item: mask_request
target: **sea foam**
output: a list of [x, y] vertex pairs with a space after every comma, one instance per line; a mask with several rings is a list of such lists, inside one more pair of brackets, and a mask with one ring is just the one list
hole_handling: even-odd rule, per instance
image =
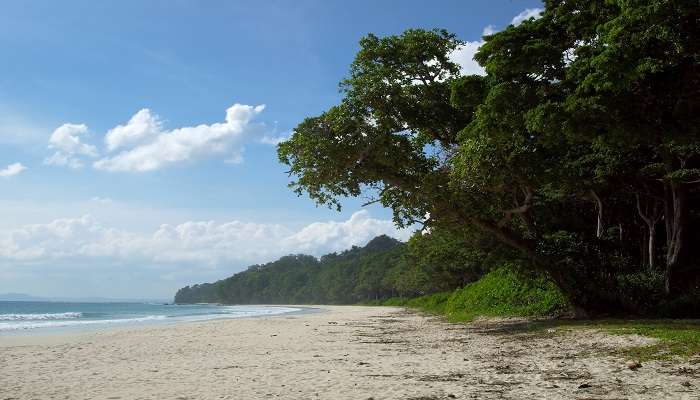
[[9, 323], [6, 322], [0, 323], [0, 331], [9, 331], [24, 330], [42, 328], [56, 328], [76, 326], [95, 325], [111, 324], [126, 323], [126, 324], [161, 320], [168, 318], [162, 315], [152, 315], [154, 316], [149, 316], [134, 318], [112, 319], [86, 320], [64, 320], [42, 321], [30, 321], [24, 320], [19, 322]]
[[53, 313], [31, 314], [0, 314], [0, 321], [20, 321], [43, 320], [54, 320], [73, 319], [82, 317], [82, 313], [78, 312], [66, 312], [62, 313]]

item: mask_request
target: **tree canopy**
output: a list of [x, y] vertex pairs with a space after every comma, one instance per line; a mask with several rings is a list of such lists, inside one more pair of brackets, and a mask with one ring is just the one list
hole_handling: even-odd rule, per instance
[[700, 266], [697, 261], [700, 239], [700, 141], [700, 74], [698, 69], [700, 8], [695, 0], [550, 0], [541, 15], [487, 36], [475, 59], [486, 69], [486, 76], [462, 76], [448, 55], [463, 44], [446, 30], [409, 30], [397, 36], [363, 38], [347, 79], [340, 82], [344, 96], [340, 103], [319, 116], [308, 118], [298, 125], [289, 141], [279, 144], [279, 161], [289, 166], [293, 190], [323, 204], [339, 208], [342, 197], [366, 195], [394, 211], [394, 221], [402, 226], [420, 224], [453, 237], [471, 251], [478, 251], [486, 241], [509, 248], [502, 253], [525, 262], [534, 270], [545, 271], [575, 305], [592, 312], [628, 311], [643, 312], [674, 301], [695, 302], [700, 295]]

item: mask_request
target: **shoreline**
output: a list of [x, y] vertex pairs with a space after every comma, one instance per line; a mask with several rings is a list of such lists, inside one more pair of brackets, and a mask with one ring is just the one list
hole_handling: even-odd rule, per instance
[[4, 347], [27, 346], [38, 346], [52, 344], [73, 343], [92, 338], [92, 335], [107, 334], [117, 332], [129, 332], [152, 328], [167, 328], [181, 325], [202, 324], [223, 321], [246, 320], [262, 318], [273, 318], [294, 315], [301, 315], [324, 312], [323, 306], [274, 305], [273, 307], [282, 307], [299, 308], [300, 310], [280, 314], [268, 315], [247, 316], [232, 318], [224, 317], [190, 321], [186, 320], [159, 322], [136, 323], [123, 325], [108, 325], [83, 329], [73, 328], [38, 329], [34, 331], [30, 330], [0, 334], [0, 349]]
[[578, 398], [691, 398], [700, 384], [696, 366], [691, 374], [678, 374], [678, 363], [648, 362], [634, 372], [626, 368], [623, 360], [613, 354], [616, 349], [648, 343], [652, 340], [638, 336], [612, 336], [593, 331], [550, 332], [534, 335], [522, 327], [523, 320], [511, 319], [477, 321], [467, 325], [448, 323], [441, 319], [394, 307], [344, 306], [322, 306], [323, 312], [230, 320], [220, 320], [68, 335], [46, 341], [0, 346], [0, 387], [5, 398], [176, 399], [243, 399], [274, 398], [363, 399], [542, 398], [555, 399]]
[[296, 310], [272, 314], [248, 315], [244, 316], [221, 314], [203, 314], [199, 316], [187, 316], [183, 317], [175, 316], [163, 316], [159, 318], [147, 318], [136, 321], [128, 318], [120, 319], [110, 319], [102, 320], [98, 319], [85, 321], [81, 323], [61, 326], [5, 330], [0, 330], [0, 347], [5, 341], [22, 342], [21, 337], [32, 337], [39, 338], [46, 337], [72, 335], [79, 335], [85, 333], [106, 332], [114, 330], [126, 330], [150, 327], [164, 327], [182, 324], [224, 320], [232, 320], [289, 315], [294, 315], [318, 312], [321, 310], [316, 306], [304, 305], [259, 305], [255, 304], [245, 305], [232, 305], [207, 303], [207, 305], [225, 307], [252, 307], [275, 308], [292, 308]]

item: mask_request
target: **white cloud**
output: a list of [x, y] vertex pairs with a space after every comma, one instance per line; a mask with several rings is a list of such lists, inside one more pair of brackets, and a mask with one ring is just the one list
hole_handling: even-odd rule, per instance
[[538, 8], [528, 8], [523, 11], [517, 15], [512, 19], [511, 24], [516, 26], [529, 19], [532, 18], [538, 19], [543, 10], [544, 9]]
[[141, 109], [130, 119], [126, 125], [119, 125], [107, 132], [105, 139], [107, 146], [107, 150], [110, 152], [122, 147], [140, 144], [149, 139], [153, 139], [161, 132], [162, 124], [157, 115], [152, 114], [149, 109]]
[[83, 124], [72, 124], [68, 123], [62, 125], [53, 132], [49, 140], [49, 146], [69, 154], [75, 154], [91, 156], [97, 156], [97, 150], [95, 146], [87, 144], [81, 142], [80, 136], [87, 134], [88, 130], [87, 126]]
[[83, 167], [84, 165], [80, 159], [61, 152], [55, 152], [52, 156], [48, 157], [44, 160], [44, 164], [47, 165], [60, 166], [67, 167], [73, 169], [78, 169]]
[[[483, 39], [478, 41], [468, 41], [454, 51], [449, 56], [450, 60], [460, 66], [460, 71], [461, 75], [486, 75], [485, 69], [481, 66], [474, 59], [475, 54], [484, 43]], [[488, 25], [482, 29], [482, 36], [486, 36], [494, 34], [497, 30], [494, 25]]]
[[9, 165], [5, 168], [1, 170], [0, 171], [0, 177], [9, 177], [14, 176], [18, 174], [27, 169], [27, 167], [26, 167], [20, 163], [14, 163]]
[[282, 242], [283, 248], [296, 249], [296, 252], [304, 252], [314, 254], [321, 254], [341, 251], [355, 245], [364, 244], [378, 235], [384, 234], [407, 241], [411, 231], [398, 229], [391, 220], [382, 220], [371, 218], [366, 209], [354, 213], [348, 220], [340, 222], [333, 221], [312, 223], [299, 231], [285, 238]]
[[490, 24], [490, 25], [485, 26], [482, 32], [482, 36], [486, 36], [491, 35], [497, 32], [498, 31], [495, 26], [495, 25]]
[[451, 53], [449, 57], [451, 61], [459, 65], [460, 69], [462, 75], [486, 75], [484, 68], [477, 63], [474, 59], [474, 56], [484, 42], [482, 41], [473, 41], [471, 42], [466, 42], [460, 47]]
[[404, 240], [408, 239], [410, 231], [397, 229], [391, 221], [371, 218], [367, 211], [363, 210], [353, 214], [348, 220], [339, 222], [331, 221], [312, 223], [296, 231], [279, 224], [250, 223], [238, 221], [219, 223], [212, 221], [190, 221], [176, 225], [164, 224], [152, 233], [134, 232], [105, 226], [89, 215], [78, 218], [58, 219], [46, 224], [25, 225], [16, 229], [0, 231], [0, 261], [23, 262], [50, 265], [59, 260], [101, 259], [105, 262], [95, 264], [111, 265], [115, 263], [152, 264], [166, 264], [213, 268], [232, 263], [242, 265], [269, 261], [289, 253], [304, 253], [317, 255], [344, 250], [354, 245], [364, 245], [375, 236], [384, 234]]
[[261, 133], [264, 129], [264, 125], [259, 123], [250, 123], [252, 119], [264, 110], [264, 105], [254, 106], [235, 104], [227, 109], [225, 121], [208, 125], [203, 124], [196, 126], [179, 128], [168, 131], [162, 130], [159, 119], [147, 110], [141, 110], [126, 124], [112, 129], [106, 138], [108, 149], [114, 150], [136, 142], [143, 142], [117, 154], [100, 159], [93, 164], [95, 168], [110, 171], [124, 171], [139, 172], [157, 170], [173, 164], [208, 158], [215, 156], [228, 156], [230, 160], [241, 161], [242, 143], [247, 136], [254, 133]]
[[261, 143], [275, 146], [290, 139], [291, 137], [291, 132], [289, 132], [289, 133], [278, 136], [270, 136], [266, 135], [261, 138], [260, 141]]
[[96, 147], [82, 142], [81, 137], [89, 132], [87, 126], [83, 124], [75, 124], [67, 123], [62, 125], [53, 132], [49, 139], [49, 148], [57, 150], [54, 154], [43, 161], [46, 165], [66, 166], [73, 168], [81, 168], [84, 163], [77, 157], [81, 156], [96, 157], [98, 152]]

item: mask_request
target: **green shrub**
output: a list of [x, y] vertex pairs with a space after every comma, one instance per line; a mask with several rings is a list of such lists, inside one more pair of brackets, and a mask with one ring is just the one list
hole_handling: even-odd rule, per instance
[[433, 313], [438, 314], [444, 314], [446, 304], [451, 295], [451, 292], [442, 292], [434, 294], [420, 297], [408, 300], [405, 304], [406, 306], [420, 309], [424, 311]]
[[487, 274], [479, 280], [453, 292], [446, 292], [409, 299], [391, 299], [384, 302], [385, 305], [404, 306], [410, 307], [433, 313], [444, 315], [451, 321], [468, 321], [478, 316], [525, 316], [536, 317], [560, 315], [568, 310], [568, 303], [559, 290], [547, 279], [543, 276], [522, 275], [514, 265], [507, 264]]
[[445, 306], [445, 314], [452, 321], [468, 321], [477, 316], [531, 316], [536, 317], [556, 315], [563, 313], [568, 309], [567, 301], [555, 285], [543, 276], [521, 275], [513, 265], [507, 264], [486, 275], [480, 280], [455, 291], [448, 300]]

